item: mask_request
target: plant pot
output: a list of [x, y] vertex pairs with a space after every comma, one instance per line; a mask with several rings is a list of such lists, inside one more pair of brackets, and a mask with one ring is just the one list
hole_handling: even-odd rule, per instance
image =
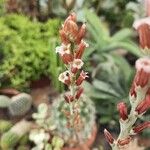
[[85, 141], [86, 142], [82, 144], [77, 146], [78, 147], [65, 147], [61, 150], [90, 150], [90, 149], [92, 146], [95, 140], [97, 133], [97, 127], [98, 126], [94, 125], [92, 133], [90, 137], [91, 138], [89, 138]]

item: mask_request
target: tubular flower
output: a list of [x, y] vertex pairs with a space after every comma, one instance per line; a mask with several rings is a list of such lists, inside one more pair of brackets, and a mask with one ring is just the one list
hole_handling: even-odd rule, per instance
[[139, 113], [137, 114], [141, 114], [147, 111], [150, 107], [150, 95], [147, 95], [143, 101], [139, 103], [135, 110]]
[[79, 87], [79, 88], [76, 93], [75, 98], [78, 99], [79, 99], [84, 90], [82, 87]]
[[77, 51], [76, 49], [75, 58], [77, 59], [81, 59], [82, 55], [83, 55], [85, 48], [87, 48], [89, 45], [85, 42], [82, 40], [78, 47]]
[[78, 70], [81, 69], [84, 63], [83, 62], [81, 59], [74, 59], [71, 70], [73, 74], [74, 73], [77, 73]]
[[60, 79], [58, 80], [66, 84], [67, 85], [71, 84], [70, 83], [70, 76], [68, 71], [66, 71], [60, 74], [58, 79]]
[[119, 112], [121, 120], [122, 119], [123, 120], [127, 120], [128, 118], [127, 108], [124, 102], [120, 102], [119, 104], [118, 102], [117, 108]]
[[149, 53], [150, 53], [150, 17], [149, 17], [135, 21], [134, 25], [133, 25], [134, 27], [137, 31], [139, 35], [139, 41], [140, 45], [144, 52]]
[[76, 84], [77, 86], [81, 85], [84, 80], [88, 77], [87, 72], [82, 71], [79, 76], [77, 80], [76, 79]]
[[137, 93], [136, 95], [136, 89], [139, 85], [141, 88], [145, 88], [144, 87], [149, 85], [150, 81], [150, 59], [146, 57], [142, 58], [141, 58], [136, 61], [136, 74], [131, 87], [130, 94], [132, 96], [136, 97]]
[[104, 134], [107, 141], [111, 144], [113, 144], [115, 140], [114, 139], [110, 132], [106, 129], [104, 129]]
[[145, 122], [133, 128], [133, 132], [137, 134], [138, 133], [139, 133], [145, 129], [148, 128], [150, 128], [150, 121], [146, 121], [148, 122]]
[[[80, 109], [79, 103], [76, 101], [81, 99], [79, 98], [81, 97], [84, 90], [84, 89], [80, 87], [80, 86], [87, 76], [87, 73], [82, 70], [84, 63], [81, 59], [86, 47], [88, 47], [88, 44], [82, 39], [85, 35], [86, 30], [86, 26], [84, 23], [80, 28], [77, 23], [76, 19], [76, 15], [77, 14], [73, 13], [69, 15], [69, 16], [64, 22], [59, 32], [60, 33], [61, 41], [62, 44], [60, 46], [56, 47], [56, 51], [59, 55], [66, 67], [66, 71], [60, 74], [58, 79], [62, 82], [68, 86], [69, 92], [70, 94], [64, 94], [64, 99], [67, 103], [70, 108], [70, 117], [66, 116], [68, 120], [68, 123], [70, 127], [75, 127], [75, 123], [79, 124], [80, 122], [80, 116], [76, 117], [76, 114], [80, 114]], [[71, 118], [76, 118], [73, 122]]]

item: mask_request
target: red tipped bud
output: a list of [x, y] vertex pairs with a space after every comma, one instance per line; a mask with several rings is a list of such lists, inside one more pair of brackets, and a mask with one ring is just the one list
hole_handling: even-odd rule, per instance
[[132, 140], [131, 137], [126, 137], [128, 138], [118, 140], [118, 145], [121, 146], [128, 145], [131, 141]]
[[150, 107], [150, 95], [147, 95], [144, 100], [140, 103], [138, 105], [135, 110], [139, 113], [137, 114], [141, 114], [147, 111]]
[[81, 42], [79, 45], [77, 51], [76, 49], [75, 58], [77, 59], [81, 59], [82, 56], [86, 47], [88, 47], [88, 44], [86, 42], [82, 41]]
[[128, 116], [126, 104], [124, 102], [120, 102], [119, 104], [118, 102], [117, 108], [119, 112], [120, 116], [121, 119], [124, 120], [128, 119]]
[[82, 71], [79, 76], [77, 80], [76, 79], [76, 84], [77, 86], [81, 85], [84, 80], [88, 77], [87, 72]]
[[63, 44], [68, 45], [69, 44], [69, 40], [64, 31], [65, 30], [61, 30], [59, 31], [61, 40]]
[[104, 134], [106, 139], [108, 143], [113, 144], [114, 143], [114, 139], [110, 132], [106, 129], [104, 129]]
[[146, 122], [145, 122], [133, 128], [134, 133], [138, 133], [142, 131], [147, 128], [150, 128], [150, 121]]
[[77, 36], [76, 42], [79, 43], [80, 43], [80, 42], [83, 38], [85, 36], [86, 30], [86, 26], [87, 25], [83, 24], [80, 29]]
[[75, 98], [71, 95], [69, 95], [65, 94], [64, 97], [66, 102], [69, 103], [73, 101], [74, 99]]
[[73, 55], [71, 54], [63, 54], [65, 55], [61, 56], [62, 61], [66, 64], [67, 64], [73, 61]]
[[150, 79], [150, 59], [145, 57], [146, 58], [141, 58], [136, 61], [136, 71], [137, 69], [136, 73], [133, 83], [132, 87], [133, 86], [135, 88], [137, 87], [135, 86], [140, 86], [142, 88], [144, 87], [149, 83]]
[[78, 99], [79, 99], [83, 92], [84, 91], [82, 87], [78, 87], [80, 88], [77, 90], [75, 98]]
[[147, 49], [150, 49], [150, 18], [149, 17], [135, 21], [133, 25], [136, 30], [137, 30], [139, 35], [140, 45], [143, 49], [146, 49], [143, 51], [148, 51], [146, 50], [150, 51]]

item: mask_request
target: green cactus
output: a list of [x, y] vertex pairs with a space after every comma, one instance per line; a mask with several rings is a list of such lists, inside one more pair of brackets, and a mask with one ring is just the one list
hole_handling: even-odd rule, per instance
[[16, 144], [19, 140], [20, 137], [15, 133], [10, 131], [8, 132], [7, 132], [4, 134], [3, 135], [1, 138], [1, 146], [2, 150], [8, 150], [16, 145]]
[[19, 141], [21, 138], [22, 137], [31, 129], [31, 125], [32, 125], [30, 122], [23, 120], [21, 121], [16, 124], [8, 131], [2, 135], [0, 143], [2, 150], [9, 150], [9, 149], [14, 147]]
[[[68, 128], [66, 128], [67, 121], [66, 117], [63, 113], [62, 110], [65, 109], [65, 110], [70, 108], [67, 107], [69, 107], [68, 105], [64, 100], [63, 96], [62, 96], [57, 99], [59, 100], [55, 100], [51, 108], [51, 120], [56, 128], [56, 132], [59, 137], [62, 137], [67, 143], [72, 137], [72, 129]], [[80, 137], [83, 141], [87, 139], [87, 137], [90, 137], [91, 133], [92, 133], [95, 122], [95, 108], [93, 103], [86, 95], [82, 95], [80, 98], [80, 100], [78, 102], [81, 109], [80, 110], [80, 115], [82, 122], [84, 126], [80, 132], [78, 133]]]
[[0, 95], [0, 108], [7, 108], [9, 106], [11, 101], [9, 97], [2, 95]]
[[12, 123], [9, 121], [4, 120], [0, 120], [0, 134], [1, 134], [7, 131], [12, 127]]
[[12, 97], [10, 105], [9, 104], [8, 109], [11, 115], [14, 116], [24, 115], [31, 107], [32, 103], [32, 97], [28, 94], [24, 93], [20, 93], [22, 94], [18, 94], [17, 96]]

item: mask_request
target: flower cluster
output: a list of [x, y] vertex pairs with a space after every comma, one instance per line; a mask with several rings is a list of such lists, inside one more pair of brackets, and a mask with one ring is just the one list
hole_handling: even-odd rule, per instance
[[60, 74], [58, 79], [66, 85], [67, 85], [70, 91], [65, 93], [64, 96], [65, 101], [70, 105], [70, 110], [69, 112], [65, 111], [65, 115], [67, 116], [68, 120], [68, 126], [72, 126], [71, 127], [80, 122], [79, 109], [78, 105], [78, 101], [83, 92], [83, 88], [81, 85], [84, 80], [88, 77], [87, 72], [83, 71], [82, 68], [84, 64], [83, 60], [82, 62], [82, 58], [85, 48], [89, 46], [88, 45], [83, 39], [85, 35], [86, 30], [86, 26], [84, 23], [80, 28], [77, 24], [76, 18], [76, 14], [72, 13], [65, 21], [59, 33], [60, 33], [61, 40], [62, 44], [60, 46], [56, 47], [56, 54], [57, 52], [65, 65], [67, 69], [67, 70]]
[[[136, 123], [137, 119], [143, 115], [150, 107], [150, 56], [146, 56], [138, 59], [135, 64], [136, 72], [129, 94], [129, 98], [131, 106], [130, 112], [128, 112], [128, 108], [124, 102], [120, 102], [117, 106], [118, 112], [119, 110], [120, 120], [120, 133], [117, 139], [116, 139], [112, 136], [110, 132], [105, 129], [104, 132], [106, 139], [110, 144], [113, 150], [119, 150], [129, 145], [129, 144], [132, 140], [132, 136], [142, 131], [147, 128], [150, 128], [150, 121], [147, 121], [138, 125], [136, 125]], [[150, 54], [150, 19], [148, 16], [147, 18], [139, 20], [140, 21], [135, 21], [134, 26], [137, 30], [139, 34], [140, 44], [146, 54]], [[150, 0], [146, 0], [147, 4], [149, 2], [150, 4]], [[146, 9], [149, 11], [150, 7], [149, 9]], [[146, 13], [149, 14], [149, 12]]]

